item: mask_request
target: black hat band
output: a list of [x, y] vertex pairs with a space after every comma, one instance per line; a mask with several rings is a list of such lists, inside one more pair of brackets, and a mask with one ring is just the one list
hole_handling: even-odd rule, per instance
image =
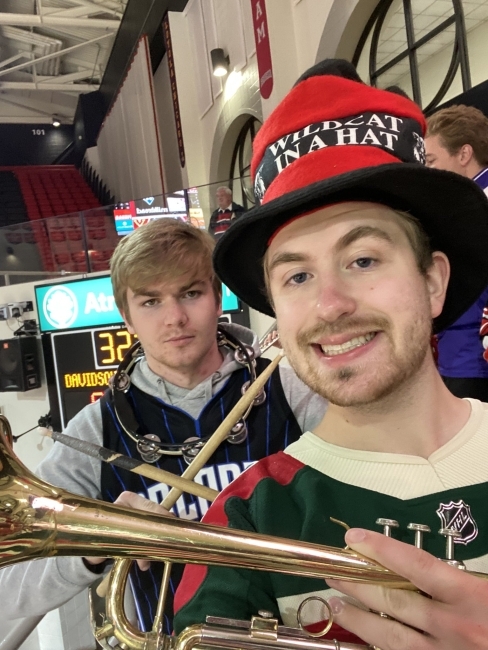
[[297, 131], [283, 136], [279, 140], [268, 146], [262, 159], [257, 168], [254, 181], [254, 191], [257, 204], [261, 203], [269, 186], [283, 170], [306, 155], [327, 147], [344, 146], [350, 145], [375, 147], [384, 151], [404, 162], [414, 162], [425, 164], [425, 149], [421, 125], [413, 118], [401, 118], [384, 113], [374, 112], [366, 112], [355, 116], [318, 122], [308, 125]]

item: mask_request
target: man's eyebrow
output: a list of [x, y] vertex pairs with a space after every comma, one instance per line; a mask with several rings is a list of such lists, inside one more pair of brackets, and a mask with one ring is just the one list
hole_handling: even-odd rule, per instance
[[286, 252], [279, 253], [272, 258], [268, 266], [268, 273], [270, 274], [277, 266], [288, 263], [299, 262], [305, 262], [308, 258], [307, 256], [301, 253], [288, 252], [284, 251]]
[[148, 297], [155, 298], [160, 296], [161, 292], [157, 290], [151, 290], [142, 288], [138, 290], [133, 290], [134, 297]]
[[389, 243], [393, 243], [393, 239], [387, 232], [380, 228], [372, 226], [359, 226], [354, 228], [338, 240], [334, 247], [336, 251], [340, 251], [346, 248], [358, 240], [367, 237], [372, 237], [383, 240]]
[[[148, 289], [142, 288], [135, 291], [133, 289], [134, 297], [144, 297], [157, 298], [161, 296], [162, 292], [156, 289]], [[196, 286], [203, 285], [205, 281], [196, 279], [187, 284], [178, 288], [178, 292], [183, 293], [188, 291]]]
[[181, 287], [180, 287], [179, 291], [184, 293], [188, 291], [196, 286], [200, 286], [205, 284], [206, 283], [202, 280], [198, 280], [196, 279], [185, 285]]

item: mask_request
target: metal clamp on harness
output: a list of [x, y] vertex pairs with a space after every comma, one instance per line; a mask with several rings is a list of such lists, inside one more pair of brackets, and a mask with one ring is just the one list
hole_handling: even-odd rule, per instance
[[[141, 344], [138, 340], [130, 349], [118, 367], [112, 381], [111, 385], [115, 414], [120, 425], [127, 435], [136, 442], [138, 451], [146, 463], [156, 463], [162, 455], [182, 456], [189, 465], [210, 437], [200, 438], [190, 438], [182, 443], [163, 443], [158, 435], [151, 433], [142, 433], [140, 425], [136, 418], [128, 393], [131, 386], [131, 373], [136, 365], [145, 354]], [[226, 346], [234, 350], [234, 357], [237, 362], [248, 369], [251, 378], [241, 388], [243, 395], [256, 379], [256, 365], [254, 349], [241, 343], [237, 338], [230, 334], [222, 328], [218, 327], [217, 332], [217, 343], [220, 348]], [[248, 433], [246, 421], [253, 406], [263, 404], [267, 396], [263, 389], [253, 403], [231, 430], [227, 438], [228, 442], [232, 444], [241, 444], [247, 437]]]

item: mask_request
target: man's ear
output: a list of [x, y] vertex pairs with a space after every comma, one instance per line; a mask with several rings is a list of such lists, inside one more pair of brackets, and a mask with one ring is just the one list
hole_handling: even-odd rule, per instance
[[130, 320], [130, 316], [128, 312], [127, 313], [121, 310], [119, 310], [128, 331], [133, 335], [137, 334], [136, 333], [132, 325]]
[[473, 157], [473, 147], [469, 144], [464, 144], [458, 152], [458, 156], [460, 164], [465, 167], [470, 163]]
[[443, 252], [435, 251], [432, 255], [432, 263], [426, 274], [426, 280], [431, 306], [431, 313], [433, 319], [439, 316], [442, 311], [444, 303], [450, 275], [450, 266], [448, 258]]

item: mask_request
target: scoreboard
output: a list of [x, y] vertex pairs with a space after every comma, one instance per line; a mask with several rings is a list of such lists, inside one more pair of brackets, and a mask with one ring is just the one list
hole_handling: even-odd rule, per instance
[[[51, 412], [55, 428], [59, 430], [65, 427], [68, 421], [86, 405], [97, 400], [103, 395], [116, 368], [136, 339], [127, 329], [118, 327], [107, 327], [54, 333], [42, 336], [50, 394]], [[48, 358], [52, 360], [52, 364], [47, 363]]]

